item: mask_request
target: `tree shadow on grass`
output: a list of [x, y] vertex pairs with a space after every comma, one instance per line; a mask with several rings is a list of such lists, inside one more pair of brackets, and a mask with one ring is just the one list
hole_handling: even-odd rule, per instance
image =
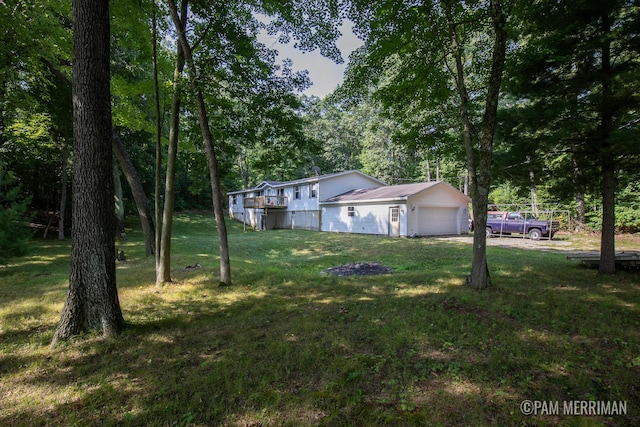
[[[322, 279], [312, 288], [283, 283], [261, 284], [237, 296], [238, 289], [217, 289], [210, 298], [195, 298], [137, 308], [145, 316], [133, 317], [126, 332], [115, 341], [94, 337], [69, 343], [43, 362], [34, 357], [4, 357], [16, 375], [21, 366], [42, 363], [41, 368], [11, 382], [21, 387], [51, 390], [62, 395], [59, 401], [0, 414], [0, 424], [184, 425], [189, 423], [211, 425], [511, 425], [516, 424], [559, 425], [568, 420], [557, 417], [525, 417], [518, 411], [521, 400], [626, 400], [631, 408], [640, 406], [640, 392], [634, 382], [639, 369], [632, 359], [640, 342], [637, 331], [638, 310], [628, 288], [613, 293], [603, 286], [593, 289], [570, 288], [561, 293], [550, 284], [531, 290], [514, 284], [477, 294], [458, 285], [416, 284], [388, 284], [384, 276], [362, 278]], [[636, 414], [627, 417], [595, 420], [620, 425], [633, 425], [639, 421]]]
[[[270, 243], [255, 233], [234, 252], [248, 254], [233, 261], [236, 287], [195, 286], [175, 301], [164, 297], [162, 291], [123, 305], [129, 325], [123, 335], [114, 340], [91, 336], [71, 341], [50, 352], [2, 354], [4, 363], [0, 424], [15, 425], [383, 425], [559, 425], [570, 420], [557, 417], [524, 417], [519, 410], [521, 400], [625, 399], [631, 408], [640, 407], [637, 350], [640, 346], [637, 327], [639, 299], [637, 275], [594, 279], [583, 271], [521, 251], [491, 250], [494, 288], [484, 292], [474, 292], [462, 285], [468, 266], [469, 247], [396, 240], [374, 241], [372, 251], [340, 246], [344, 237], [322, 247], [313, 233], [271, 234], [282, 243]], [[361, 260], [363, 254], [395, 269], [392, 275], [361, 277], [320, 277], [320, 269]], [[27, 329], [2, 335], [3, 344], [27, 340], [31, 334], [43, 334], [41, 329]], [[639, 424], [637, 414], [622, 418], [595, 418], [591, 421], [621, 425]], [[358, 235], [357, 240], [365, 245], [371, 240]], [[318, 268], [310, 274], [308, 264]], [[169, 286], [180, 290], [180, 282]]]

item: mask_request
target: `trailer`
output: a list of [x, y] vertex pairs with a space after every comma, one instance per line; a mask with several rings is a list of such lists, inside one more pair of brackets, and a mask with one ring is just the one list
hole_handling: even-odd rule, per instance
[[[640, 252], [634, 251], [625, 251], [623, 252], [619, 252], [615, 254], [615, 260], [616, 266], [627, 269], [640, 269]], [[586, 252], [583, 253], [568, 255], [567, 259], [571, 261], [576, 261], [589, 266], [598, 266], [600, 262], [600, 252]]]

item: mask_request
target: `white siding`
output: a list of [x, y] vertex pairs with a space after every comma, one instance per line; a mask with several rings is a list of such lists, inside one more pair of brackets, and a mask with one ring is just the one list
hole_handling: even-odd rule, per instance
[[[389, 235], [389, 213], [390, 207], [400, 207], [400, 236], [406, 236], [406, 206], [396, 204], [361, 204], [324, 206], [322, 209], [322, 224], [321, 231], [334, 232], [342, 232], [366, 234]], [[349, 206], [353, 207], [354, 216], [349, 216]]]

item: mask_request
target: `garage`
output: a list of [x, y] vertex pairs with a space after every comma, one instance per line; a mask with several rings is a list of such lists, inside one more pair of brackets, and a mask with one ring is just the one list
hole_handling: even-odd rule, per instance
[[424, 236], [449, 235], [460, 234], [459, 225], [459, 207], [419, 207], [418, 225], [419, 235]]
[[375, 234], [389, 236], [433, 236], [454, 235], [467, 232], [469, 198], [450, 185], [442, 181], [423, 182], [354, 190], [323, 200], [320, 204], [322, 209], [321, 218], [321, 231]]

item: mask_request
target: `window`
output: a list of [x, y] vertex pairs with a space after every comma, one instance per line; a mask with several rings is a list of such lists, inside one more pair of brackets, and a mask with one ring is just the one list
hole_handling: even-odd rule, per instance
[[355, 216], [355, 208], [353, 206], [349, 206], [348, 209], [348, 216], [351, 217]]
[[280, 188], [279, 190], [278, 188], [278, 196], [283, 197], [284, 197], [285, 191], [284, 193], [284, 188]]
[[310, 198], [316, 198], [317, 196], [316, 185], [314, 184], [310, 184], [309, 186], [309, 190]]
[[391, 211], [391, 222], [398, 222], [399, 220], [399, 208], [392, 208]]
[[300, 199], [301, 197], [300, 190], [300, 186], [295, 186], [294, 189], [294, 199]]
[[238, 196], [234, 195], [232, 197], [232, 203], [233, 205], [237, 205], [237, 197]]

